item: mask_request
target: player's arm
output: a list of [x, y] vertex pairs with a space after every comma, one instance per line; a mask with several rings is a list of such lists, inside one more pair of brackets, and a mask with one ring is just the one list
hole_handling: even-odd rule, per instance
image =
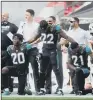
[[7, 54], [5, 52], [5, 54], [1, 59], [1, 61], [7, 61]]
[[[26, 43], [25, 46], [27, 50], [33, 49], [31, 48], [35, 45], [33, 44], [37, 44], [35, 42], [33, 43]], [[38, 39], [36, 42], [38, 42], [40, 40]]]
[[36, 44], [40, 42], [41, 42], [40, 36], [39, 38], [38, 38], [33, 42], [30, 44]]
[[32, 43], [37, 40], [37, 35], [32, 39], [31, 38], [28, 42], [27, 40], [28, 43]]
[[[68, 44], [69, 41], [67, 41], [68, 36], [66, 35], [66, 33], [61, 29], [60, 25], [56, 25], [56, 31], [58, 34], [60, 34], [61, 37], [62, 37], [61, 41], [59, 43], [60, 45], [65, 45], [65, 44]], [[73, 39], [72, 39], [73, 40]], [[73, 41], [72, 42], [73, 42]]]
[[8, 47], [6, 52], [5, 52], [3, 57], [1, 59], [2, 61], [6, 61], [11, 57], [10, 54], [9, 47]]
[[66, 34], [62, 29], [60, 29], [60, 33], [61, 37], [65, 38], [67, 41], [64, 42], [64, 43], [68, 41], [71, 42], [77, 42], [75, 40], [67, 35]]

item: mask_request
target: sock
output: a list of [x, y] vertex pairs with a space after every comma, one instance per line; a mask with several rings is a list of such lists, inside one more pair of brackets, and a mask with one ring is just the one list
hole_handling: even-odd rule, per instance
[[8, 87], [7, 89], [6, 87], [5, 91], [9, 91]]

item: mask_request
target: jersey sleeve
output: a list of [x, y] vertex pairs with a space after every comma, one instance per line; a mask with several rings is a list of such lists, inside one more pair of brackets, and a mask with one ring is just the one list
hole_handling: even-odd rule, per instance
[[26, 49], [29, 50], [32, 48], [32, 45], [27, 43], [26, 44]]
[[8, 56], [9, 55], [11, 55], [11, 44], [7, 49]]
[[3, 61], [5, 61], [11, 57], [10, 50], [10, 46], [9, 46], [6, 51], [4, 55], [1, 59]]
[[57, 32], [60, 32], [61, 28], [60, 25], [56, 25], [56, 27], [55, 27]]

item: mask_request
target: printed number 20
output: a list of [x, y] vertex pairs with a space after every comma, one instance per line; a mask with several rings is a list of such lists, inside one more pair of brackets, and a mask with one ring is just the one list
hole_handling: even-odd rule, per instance
[[13, 58], [13, 64], [23, 64], [25, 62], [25, 58], [24, 53], [20, 53], [16, 54], [17, 53], [12, 53], [11, 55]]

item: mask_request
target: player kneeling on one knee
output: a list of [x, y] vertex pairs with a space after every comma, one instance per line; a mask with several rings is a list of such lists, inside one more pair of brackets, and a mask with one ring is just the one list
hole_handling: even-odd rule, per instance
[[76, 42], [72, 43], [71, 44], [68, 50], [68, 60], [67, 65], [68, 69], [70, 69], [71, 70], [74, 77], [73, 78], [73, 87], [75, 94], [85, 94], [84, 83], [85, 85], [85, 78], [87, 78], [89, 76], [90, 72], [90, 70], [88, 66], [88, 55], [90, 55], [90, 56], [93, 60], [93, 55], [90, 48], [88, 46], [84, 47], [78, 45], [78, 43], [74, 43]]
[[5, 55], [2, 59], [5, 61], [10, 58], [11, 58], [13, 65], [14, 66], [6, 66], [2, 68], [2, 75], [3, 83], [7, 85], [5, 85], [6, 87], [4, 88], [6, 88], [3, 94], [5, 95], [9, 95], [10, 94], [8, 90], [8, 81], [6, 77], [11, 76], [19, 77], [18, 78], [18, 84], [19, 82], [18, 90], [18, 94], [20, 95], [24, 95], [26, 93], [25, 89], [26, 79], [28, 71], [28, 51], [32, 48], [31, 44], [26, 43], [22, 43], [23, 39], [23, 36], [19, 34], [15, 34], [13, 37], [13, 45], [11, 45], [8, 47]]

